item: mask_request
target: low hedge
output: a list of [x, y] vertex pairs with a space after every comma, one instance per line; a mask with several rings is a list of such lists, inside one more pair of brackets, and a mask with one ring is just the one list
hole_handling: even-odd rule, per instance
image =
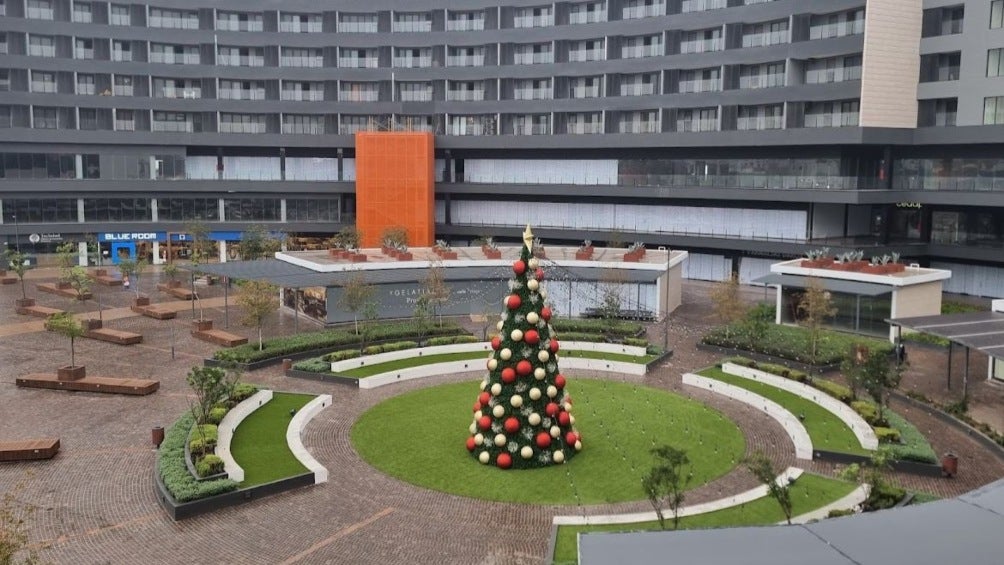
[[848, 516], [853, 515], [857, 513], [855, 509], [851, 508], [849, 509], [834, 509], [829, 511], [826, 518], [834, 518]]
[[834, 382], [816, 378], [811, 380], [811, 386], [827, 394], [836, 398], [845, 403], [850, 403], [854, 398], [853, 393], [849, 387]]
[[221, 458], [213, 454], [207, 454], [196, 463], [196, 469], [200, 477], [204, 477], [223, 472], [224, 468], [224, 464]]
[[901, 439], [901, 434], [898, 429], [880, 426], [876, 426], [874, 429], [875, 435], [880, 443], [900, 443]]
[[642, 347], [646, 348], [650, 345], [647, 339], [627, 337], [623, 339], [623, 344], [630, 346]]
[[229, 399], [237, 403], [241, 402], [254, 395], [259, 390], [257, 386], [247, 383], [239, 383], [232, 389]]
[[402, 341], [400, 342], [395, 342], [369, 346], [363, 349], [363, 355], [374, 355], [382, 353], [404, 350], [418, 348], [418, 343], [414, 341]]
[[217, 425], [221, 423], [226, 414], [229, 410], [225, 407], [216, 407], [211, 409], [208, 415], [208, 420], [210, 424]]
[[324, 357], [315, 357], [298, 362], [293, 365], [293, 369], [300, 371], [315, 373], [327, 373], [331, 371], [331, 361], [326, 361]]
[[749, 351], [802, 363], [818, 365], [838, 365], [855, 344], [864, 344], [874, 353], [881, 354], [891, 354], [893, 345], [886, 341], [845, 333], [827, 330], [821, 331], [815, 360], [811, 360], [811, 343], [809, 333], [806, 328], [795, 326], [768, 324], [752, 329], [747, 322], [715, 328], [702, 337], [702, 343], [725, 348]]
[[552, 326], [559, 334], [571, 332], [586, 333], [595, 333], [623, 337], [640, 335], [645, 330], [641, 323], [618, 320], [586, 319], [560, 319], [552, 322]]
[[346, 350], [338, 351], [324, 355], [320, 358], [328, 362], [336, 362], [354, 358], [360, 357], [361, 353], [357, 350]]
[[922, 463], [937, 464], [939, 460], [933, 449], [925, 437], [914, 425], [898, 414], [887, 409], [882, 412], [890, 427], [900, 431], [900, 443], [891, 445], [890, 448], [895, 458], [899, 460], [910, 461]]
[[950, 345], [950, 341], [948, 339], [930, 334], [917, 332], [910, 333], [904, 333], [901, 337], [902, 341], [908, 342], [928, 344], [946, 348]]
[[574, 341], [583, 342], [604, 343], [608, 341], [608, 339], [605, 335], [596, 333], [568, 332], [559, 332], [557, 337], [563, 341]]
[[189, 473], [185, 458], [185, 444], [188, 438], [188, 434], [194, 423], [194, 418], [190, 411], [186, 411], [184, 415], [166, 430], [164, 439], [158, 451], [157, 467], [161, 480], [176, 502], [188, 502], [236, 490], [239, 483], [228, 479], [222, 479], [199, 481]]
[[877, 407], [872, 402], [857, 400], [850, 403], [851, 408], [867, 422], [870, 426], [878, 426], [883, 423], [879, 420]]
[[[343, 329], [333, 329], [265, 340], [263, 349], [259, 351], [257, 343], [250, 343], [232, 348], [219, 350], [214, 353], [214, 360], [247, 363], [318, 349], [333, 347], [359, 345], [362, 337], [352, 331]], [[381, 323], [370, 331], [369, 341], [377, 341], [413, 337], [421, 334], [416, 324], [412, 322]], [[444, 322], [442, 326], [427, 328], [425, 333], [434, 336], [464, 334], [468, 333], [456, 323]]]
[[458, 335], [454, 336], [437, 337], [426, 340], [426, 346], [437, 346], [472, 343], [481, 342], [482, 340], [475, 336], [471, 335]]

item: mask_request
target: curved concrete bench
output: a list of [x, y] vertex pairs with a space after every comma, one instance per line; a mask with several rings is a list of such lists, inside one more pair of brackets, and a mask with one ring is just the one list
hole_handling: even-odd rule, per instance
[[876, 450], [878, 446], [878, 440], [871, 426], [856, 412], [848, 405], [825, 393], [808, 385], [767, 372], [731, 363], [724, 363], [721, 368], [725, 373], [736, 376], [764, 383], [786, 391], [813, 402], [834, 415], [852, 430], [862, 447], [869, 450]]
[[314, 473], [314, 484], [326, 483], [328, 479], [328, 470], [313, 458], [303, 445], [301, 438], [302, 431], [311, 420], [322, 410], [332, 404], [332, 397], [326, 394], [315, 398], [302, 407], [294, 416], [287, 427], [286, 438], [287, 443], [294, 456], [309, 470]]
[[218, 426], [218, 437], [215, 452], [223, 461], [225, 471], [230, 479], [242, 483], [244, 479], [244, 470], [233, 458], [230, 447], [235, 432], [240, 423], [256, 410], [273, 399], [273, 390], [260, 390], [228, 411]]
[[[331, 363], [331, 371], [337, 373], [368, 366], [416, 357], [445, 354], [483, 351], [487, 354], [491, 349], [490, 342], [476, 342], [472, 343], [416, 348], [359, 357]], [[616, 344], [570, 341], [566, 342], [562, 341], [560, 346], [564, 350], [589, 351], [630, 355], [641, 357], [645, 356], [648, 351], [643, 347]], [[560, 361], [564, 364], [568, 359]]]
[[[678, 513], [679, 517], [692, 516], [725, 509], [748, 503], [767, 496], [768, 490], [765, 484], [735, 495], [699, 504], [682, 507]], [[654, 511], [636, 513], [608, 515], [581, 516], [577, 515], [565, 516], [555, 516], [551, 522], [555, 525], [596, 525], [627, 524], [652, 521], [659, 519]], [[775, 478], [776, 483], [783, 484], [802, 476], [803, 469], [790, 467]], [[666, 508], [668, 517], [672, 515], [670, 510]]]
[[[480, 371], [487, 371], [486, 359], [474, 359], [436, 363], [401, 369], [358, 379], [358, 386], [362, 389], [371, 389], [399, 382], [447, 374]], [[645, 375], [647, 368], [645, 364], [610, 361], [599, 359], [573, 358], [561, 358], [558, 363], [563, 371], [569, 369], [611, 372], [635, 375]]]
[[795, 455], [797, 459], [813, 460], [813, 448], [811, 439], [806, 429], [796, 416], [780, 405], [764, 397], [737, 386], [713, 379], [690, 373], [686, 373], [682, 376], [684, 384], [700, 388], [729, 397], [763, 411], [778, 422], [787, 432], [795, 447]]

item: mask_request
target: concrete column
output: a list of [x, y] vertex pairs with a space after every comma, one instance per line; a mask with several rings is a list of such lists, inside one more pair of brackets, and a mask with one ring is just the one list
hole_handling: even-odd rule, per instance
[[224, 199], [220, 198], [218, 201], [218, 209], [219, 221], [222, 222], [226, 221], [225, 214], [225, 204]]
[[155, 241], [152, 243], [153, 263], [155, 265], [159, 265], [164, 263], [160, 256], [160, 246], [159, 242]]
[[224, 264], [227, 260], [227, 241], [218, 241], [219, 255], [219, 261]]
[[88, 266], [87, 242], [78, 242], [78, 262], [79, 266], [84, 267]]
[[158, 202], [156, 198], [151, 198], [151, 218], [153, 222], [159, 222]]
[[782, 321], [782, 294], [783, 286], [779, 285], [776, 287], [775, 324], [781, 325]]
[[287, 222], [287, 202], [285, 198], [280, 200], [280, 221], [284, 223]]
[[149, 158], [149, 174], [151, 180], [156, 180], [158, 172], [157, 169], [157, 161], [155, 156], [151, 155]]
[[85, 223], [84, 201], [83, 198], [77, 198], [77, 209], [78, 223]]
[[83, 171], [82, 154], [75, 154], [75, 179], [84, 179]]

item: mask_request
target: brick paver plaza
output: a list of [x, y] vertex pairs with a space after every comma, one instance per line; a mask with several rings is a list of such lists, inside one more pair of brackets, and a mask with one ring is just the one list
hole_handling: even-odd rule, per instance
[[[31, 520], [31, 540], [43, 547], [43, 559], [58, 563], [395, 563], [545, 563], [551, 520], [555, 514], [608, 513], [650, 510], [647, 501], [592, 507], [535, 506], [484, 502], [413, 487], [374, 470], [357, 456], [348, 437], [352, 424], [363, 411], [387, 398], [417, 388], [472, 376], [439, 377], [366, 391], [284, 378], [278, 366], [246, 374], [244, 380], [280, 390], [332, 394], [334, 403], [307, 427], [304, 445], [330, 472], [330, 482], [174, 523], [158, 505], [152, 483], [156, 455], [151, 445], [150, 428], [170, 424], [188, 407], [187, 371], [215, 349], [189, 336], [190, 304], [175, 302], [178, 320], [158, 321], [127, 313], [131, 292], [95, 287], [105, 308], [105, 326], [144, 334], [143, 344], [125, 347], [88, 340], [77, 342], [78, 362], [87, 365], [89, 374], [160, 379], [161, 391], [145, 398], [16, 389], [14, 379], [21, 374], [53, 370], [69, 361], [68, 340], [43, 330], [40, 322], [16, 315], [12, 307], [21, 290], [15, 285], [0, 288], [0, 441], [59, 436], [63, 450], [51, 461], [0, 464], [0, 492], [25, 482], [18, 499], [39, 507]], [[676, 351], [673, 359], [643, 378], [609, 376], [697, 397], [737, 422], [745, 434], [748, 451], [764, 450], [780, 465], [795, 464], [791, 442], [775, 421], [742, 405], [682, 387], [679, 374], [711, 364], [716, 357], [693, 346], [710, 319], [706, 284], [687, 282], [683, 307], [673, 319], [670, 342]], [[953, 449], [961, 457], [960, 475], [954, 480], [899, 477], [903, 485], [944, 496], [956, 495], [1004, 476], [1004, 464], [964, 434], [944, 426], [925, 413], [896, 406], [928, 436], [938, 453]], [[917, 351], [903, 387], [925, 390], [944, 373], [944, 354]], [[687, 505], [745, 491], [757, 483], [739, 469], [688, 494]], [[973, 383], [980, 410], [1001, 412], [999, 393], [982, 380], [978, 362]], [[206, 315], [223, 327], [222, 291], [204, 288]], [[84, 305], [30, 291], [39, 304], [82, 312], [95, 309], [94, 301]], [[265, 332], [269, 335], [293, 332], [293, 317], [283, 316]], [[237, 324], [238, 312], [230, 310], [230, 331], [251, 335]], [[831, 465], [812, 463], [807, 470], [831, 474]], [[161, 293], [153, 292], [154, 303], [168, 300]], [[155, 287], [149, 275], [143, 289]], [[301, 330], [312, 327], [301, 319]]]

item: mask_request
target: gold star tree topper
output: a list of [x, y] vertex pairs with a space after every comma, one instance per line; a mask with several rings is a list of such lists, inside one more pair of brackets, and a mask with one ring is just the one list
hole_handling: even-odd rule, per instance
[[523, 233], [523, 241], [527, 248], [531, 250], [533, 245], [534, 237], [529, 224], [528, 223], [525, 230]]

